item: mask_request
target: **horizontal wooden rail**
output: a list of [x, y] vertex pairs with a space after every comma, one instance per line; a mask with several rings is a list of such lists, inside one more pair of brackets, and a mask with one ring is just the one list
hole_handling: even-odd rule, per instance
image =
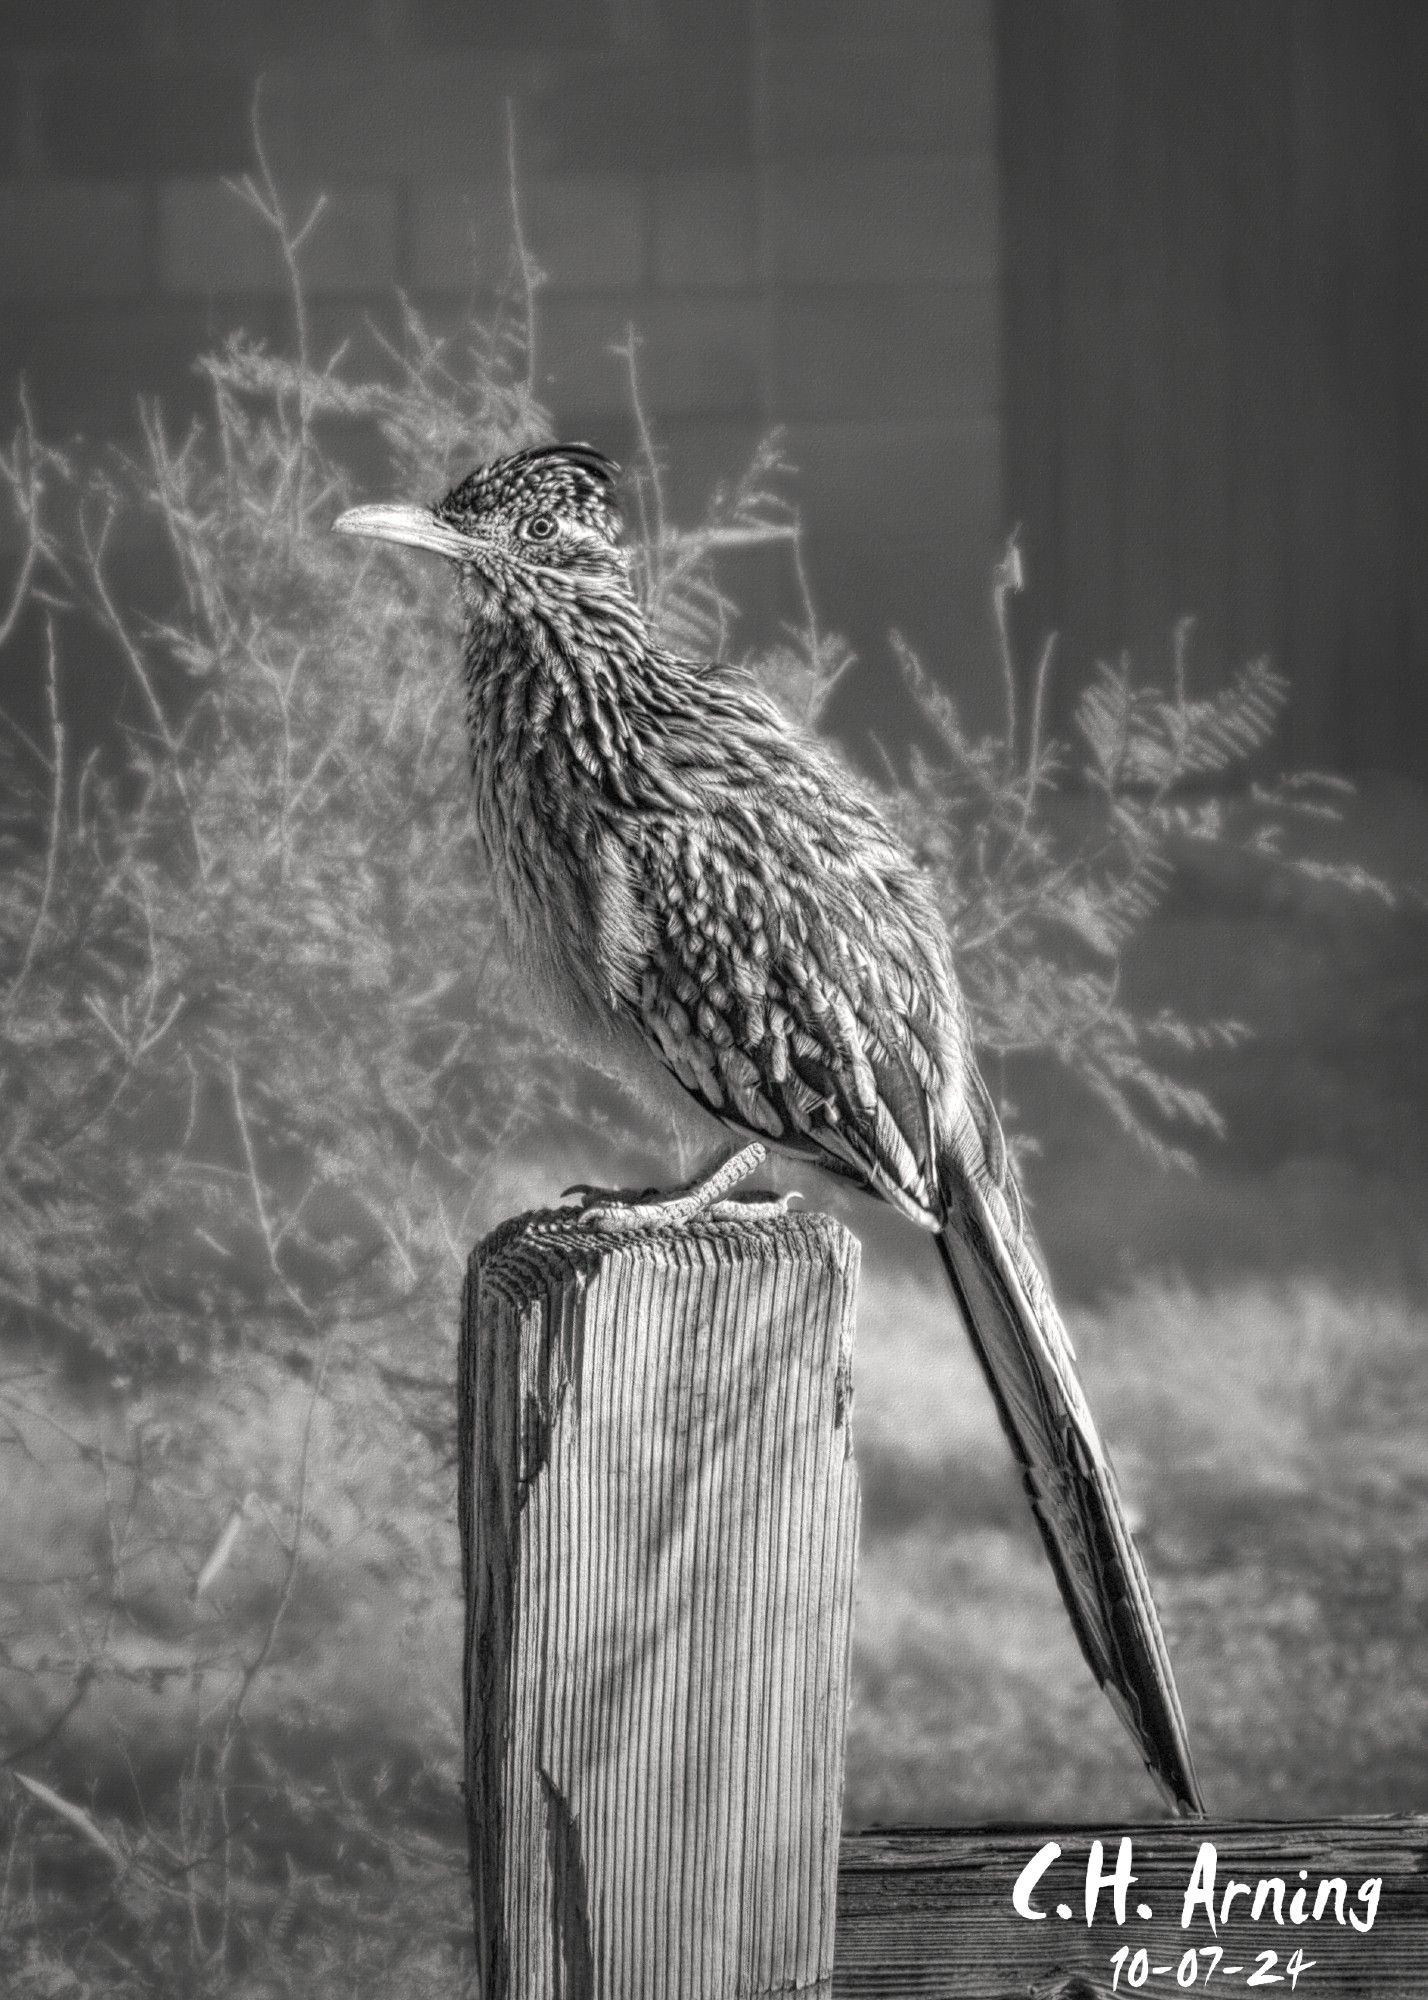
[[[1417, 2000], [1428, 1993], [1428, 1817], [1284, 1822], [1177, 1822], [1130, 1826], [999, 1826], [845, 1836], [840, 1865], [835, 2000], [1092, 2000], [1113, 1993], [1302, 1994], [1313, 2000]], [[1123, 1841], [1131, 1874], [1118, 1919], [1114, 1879]], [[1088, 1870], [1102, 1881], [1087, 1925]], [[1020, 1915], [1013, 1899], [1019, 1884], [1030, 1912]]]
[[520, 1218], [477, 1247], [468, 1276], [460, 1375], [461, 1512], [467, 1588], [466, 1773], [480, 1991], [484, 2000], [738, 2000], [793, 1994], [845, 2000], [1091, 2000], [1114, 1993], [1302, 1993], [1320, 2000], [1428, 1996], [1428, 1819], [968, 1827], [839, 1836], [857, 1505], [850, 1422], [856, 1242], [826, 1217], [724, 1209], [624, 1231], [564, 1211]]

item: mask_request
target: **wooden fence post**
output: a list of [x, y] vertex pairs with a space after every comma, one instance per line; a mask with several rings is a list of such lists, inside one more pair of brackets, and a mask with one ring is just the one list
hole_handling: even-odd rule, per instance
[[648, 1233], [603, 1233], [571, 1210], [523, 1216], [497, 1230], [473, 1251], [465, 1291], [460, 1372], [460, 1503], [466, 1595], [465, 1692], [467, 1806], [482, 2000], [711, 2000], [831, 1989], [858, 1491], [851, 1447], [851, 1342], [858, 1244], [827, 1216], [724, 1208]]

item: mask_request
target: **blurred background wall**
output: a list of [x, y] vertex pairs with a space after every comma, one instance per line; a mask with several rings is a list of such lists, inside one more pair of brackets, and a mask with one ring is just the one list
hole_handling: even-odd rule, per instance
[[295, 207], [316, 188], [332, 202], [308, 261], [319, 348], [389, 315], [400, 285], [440, 324], [498, 278], [507, 244], [507, 101], [513, 106], [528, 236], [550, 279], [541, 307], [541, 372], [561, 430], [629, 447], [624, 368], [608, 344], [639, 328], [646, 398], [688, 506], [776, 421], [799, 468], [823, 610], [865, 654], [849, 698], [870, 722], [892, 701], [881, 638], [897, 623], [976, 710], [987, 693], [987, 576], [1005, 532], [1021, 522], [1031, 578], [1026, 631], [1064, 630], [1063, 703], [1093, 657], [1127, 646], [1159, 662], [1174, 618], [1193, 610], [1207, 676], [1267, 648], [1294, 678], [1293, 755], [1336, 767], [1428, 771], [1428, 229], [1428, 130], [1418, 115], [1428, 22], [1412, 0], [725, 0], [10, 0], [0, 13], [0, 373], [26, 373], [47, 426], [123, 433], [139, 391], [193, 397], [192, 356], [230, 323], [284, 335], [283, 278], [256, 224], [221, 183], [251, 165], [254, 80], [271, 159]]
[[[291, 351], [286, 276], [226, 179], [251, 169], [253, 99], [293, 215], [321, 190], [331, 205], [305, 253], [314, 352], [397, 323], [396, 287], [454, 329], [506, 271], [510, 102], [526, 233], [549, 278], [538, 304], [539, 385], [562, 431], [628, 455], [634, 432], [619, 340], [638, 330], [645, 397], [683, 519], [781, 422], [807, 517], [814, 596], [863, 654], [834, 718], [850, 742], [910, 733], [884, 635], [899, 626], [974, 716], [1000, 699], [988, 608], [991, 565], [1019, 522], [1030, 584], [1016, 614], [1023, 657], [1060, 627], [1059, 721], [1097, 656], [1128, 646], [1163, 681], [1172, 621], [1194, 612], [1201, 685], [1268, 647], [1294, 684], [1280, 752], [1365, 778], [1346, 825], [1303, 836], [1308, 859], [1348, 857], [1400, 886], [1398, 902], [1344, 895], [1329, 875], [1249, 863], [1233, 838], [1192, 844], [1119, 989], [1142, 1020], [1245, 1021], [1254, 1039], [1185, 1055], [1228, 1125], [1195, 1176], [1161, 1173], [1051, 1057], [1055, 1021], [1009, 1081], [1039, 1233], [1140, 1522], [1217, 1811], [1419, 1810], [1428, 1794], [1428, 1518], [1421, 1470], [1428, 1427], [1428, 931], [1427, 697], [1428, 152], [1422, 0], [97, 0], [0, 0], [0, 389], [26, 376], [43, 433], [132, 438], [137, 395], [202, 408], [193, 359], [239, 326]], [[236, 1163], [239, 1066], [273, 1110], [274, 1185], [288, 1172], [286, 1104], [347, 1073], [362, 1107], [320, 1190], [386, 1193], [387, 1117], [342, 1034], [379, 1037], [426, 958], [367, 983], [362, 923], [412, 927], [457, 1015], [486, 974], [466, 876], [378, 854], [405, 892], [379, 903], [349, 861], [325, 873], [336, 1001], [313, 1027], [307, 957], [266, 929], [270, 821], [242, 814], [223, 906], [150, 855], [179, 945], [174, 996], [216, 1108], [195, 1142], [123, 1104], [98, 1155], [70, 1107], [129, 973], [92, 940], [81, 844], [71, 842], [19, 1035], [6, 1023], [15, 1101], [64, 1131], [53, 1169], [0, 1214], [39, 1246], [61, 1307], [91, 1251], [123, 1313], [100, 1332], [147, 1356], [142, 1381], [64, 1375], [64, 1346], [17, 1322], [43, 1373], [29, 1430], [13, 1414], [29, 1377], [1, 1380], [0, 1537], [27, 1551], [0, 1586], [0, 1723], [70, 1797], [161, 1826], [217, 1728], [204, 1661], [226, 1676], [283, 1600], [278, 1546], [244, 1510], [306, 1494], [305, 1412], [317, 1411], [312, 1552], [253, 1721], [255, 1923], [286, 1952], [286, 1857], [344, 1887], [310, 1922], [344, 1976], [284, 1991], [390, 1993], [337, 1963], [378, 1933], [407, 1994], [452, 1991], [443, 1938], [466, 1927], [454, 1766], [457, 1616], [448, 1386], [460, 1239], [591, 1171], [540, 1131], [475, 1192], [446, 1244], [423, 1212], [422, 1296], [395, 1306], [377, 1265], [355, 1264], [361, 1336], [348, 1341], [348, 1277], [311, 1282], [347, 1359], [323, 1378]], [[1146, 1810], [1139, 1773], [1075, 1651], [970, 1352], [949, 1339], [921, 1237], [862, 1202], [849, 1214], [865, 1244], [858, 1417], [865, 1497], [849, 1820]], [[85, 733], [146, 724], [114, 642], [65, 620], [61, 692], [75, 769]], [[172, 1453], [142, 1490], [157, 1539], [92, 1570], [113, 1531], [102, 1426]], [[379, 1824], [437, 1829], [442, 1935], [402, 1869], [355, 1883]], [[174, 1975], [112, 1988], [91, 1977], [84, 1881], [42, 1917], [95, 1992], [210, 1993], [161, 1924]], [[129, 622], [174, 582], [131, 508], [110, 571]], [[0, 703], [47, 737], [38, 613], [0, 659]], [[0, 851], [0, 915], [20, 939], [39, 937], [36, 853]], [[523, 1101], [536, 1067], [478, 1051], [498, 1103]], [[778, 604], [753, 567], [734, 584], [761, 641]], [[214, 1609], [196, 1583], [216, 1546], [238, 1549]], [[185, 1077], [178, 1039], [158, 1045], [152, 1102]], [[347, 838], [345, 809], [308, 817], [314, 856]], [[1099, 822], [1069, 787], [1054, 798], [1069, 840]], [[172, 1358], [234, 1337], [196, 1387]], [[138, 1963], [164, 1910], [142, 1907], [124, 1946]], [[605, 1177], [637, 1185], [674, 1164], [654, 1154]], [[354, 1227], [334, 1194], [319, 1251]], [[277, 711], [247, 725], [256, 770]], [[293, 895], [283, 939], [317, 930]], [[225, 582], [247, 601], [236, 541]]]
[[1414, 0], [1182, 0], [1005, 0], [996, 8], [1005, 321], [1005, 478], [1009, 510], [1025, 522], [1040, 615], [1064, 628], [1075, 659], [1128, 647], [1144, 660], [1177, 614], [1195, 613], [1205, 672], [1269, 651], [1293, 681], [1288, 745], [1295, 761], [1336, 768], [1428, 773], [1428, 125], [1421, 114], [1428, 77], [1428, 12]]
[[231, 323], [285, 333], [285, 279], [259, 229], [221, 182], [251, 165], [253, 84], [263, 73], [262, 125], [274, 168], [294, 207], [319, 188], [332, 204], [307, 260], [318, 350], [358, 331], [365, 312], [389, 319], [394, 285], [407, 289], [439, 326], [503, 276], [509, 239], [507, 100], [513, 107], [525, 230], [549, 281], [540, 302], [540, 374], [561, 431], [627, 450], [632, 426], [625, 366], [608, 348], [638, 328], [644, 394], [680, 498], [693, 509], [716, 477], [738, 470], [761, 432], [783, 423], [811, 529], [823, 612], [870, 648], [895, 621], [947, 657], [985, 642], [987, 583], [1002, 524], [994, 11], [983, 0], [761, 0], [754, 5], [668, 0], [354, 0], [353, 4], [123, 0], [56, 6], [19, 3], [0, 10], [5, 62], [0, 90], [2, 367], [26, 373], [48, 424], [122, 429], [139, 391], [196, 395], [186, 371], [200, 344]]

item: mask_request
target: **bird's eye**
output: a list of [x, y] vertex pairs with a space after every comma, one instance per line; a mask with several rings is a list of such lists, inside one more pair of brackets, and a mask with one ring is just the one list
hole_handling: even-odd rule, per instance
[[556, 523], [553, 517], [548, 514], [540, 513], [531, 518], [525, 528], [525, 536], [532, 541], [545, 542], [553, 538], [556, 532]]

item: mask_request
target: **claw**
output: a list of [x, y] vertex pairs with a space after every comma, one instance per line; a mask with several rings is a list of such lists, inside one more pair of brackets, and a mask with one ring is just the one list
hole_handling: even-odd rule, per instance
[[783, 1212], [784, 1198], [760, 1196], [730, 1198], [731, 1190], [768, 1155], [765, 1146], [754, 1141], [732, 1156], [710, 1174], [673, 1197], [663, 1197], [657, 1189], [633, 1196], [620, 1192], [580, 1189], [584, 1198], [579, 1213], [584, 1224], [603, 1232], [651, 1233], [662, 1228], [677, 1227], [695, 1217], [736, 1204], [746, 1215], [751, 1207], [766, 1206], [771, 1201]]

